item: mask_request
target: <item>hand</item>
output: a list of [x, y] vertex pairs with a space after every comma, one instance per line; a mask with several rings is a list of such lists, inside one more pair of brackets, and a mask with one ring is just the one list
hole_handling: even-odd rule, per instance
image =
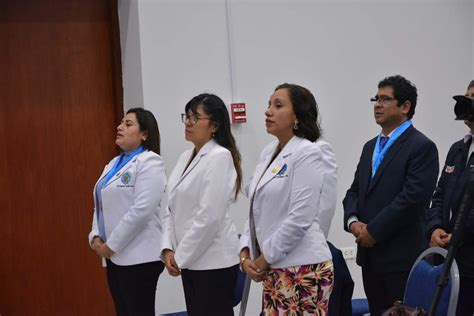
[[95, 250], [96, 250], [96, 252], [100, 257], [108, 259], [113, 255], [114, 255], [114, 251], [113, 251], [109, 248], [107, 244], [102, 242]]
[[349, 226], [349, 231], [357, 238], [359, 235], [361, 230], [364, 225], [364, 223], [359, 221], [354, 221], [356, 222], [352, 222]]
[[376, 243], [376, 241], [367, 229], [367, 224], [363, 224], [360, 230], [356, 239], [356, 243], [363, 247], [369, 248], [373, 247]]
[[251, 279], [256, 282], [261, 282], [264, 278], [266, 274], [266, 271], [262, 271], [256, 263], [249, 258], [245, 260], [242, 264], [242, 270], [247, 273], [250, 278]]
[[102, 239], [98, 236], [95, 236], [92, 241], [91, 245], [93, 250], [97, 251], [97, 250], [103, 243]]
[[169, 249], [165, 249], [162, 253], [162, 258], [163, 256], [165, 267], [166, 265], [167, 270], [170, 275], [175, 277], [181, 275], [181, 270], [177, 264], [174, 257], [174, 251], [173, 251]]
[[263, 255], [260, 255], [254, 262], [256, 266], [257, 266], [259, 270], [263, 272], [267, 272], [269, 269], [269, 265], [267, 261], [265, 259]]
[[446, 247], [447, 247], [449, 243], [451, 238], [451, 234], [447, 234], [444, 229], [438, 228], [432, 232], [432, 233], [430, 241], [430, 247], [434, 247], [436, 246], [445, 248]]

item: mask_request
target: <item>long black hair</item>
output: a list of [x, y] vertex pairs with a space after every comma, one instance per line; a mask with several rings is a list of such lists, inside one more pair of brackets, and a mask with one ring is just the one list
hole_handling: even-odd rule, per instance
[[152, 112], [142, 108], [132, 108], [127, 111], [127, 114], [134, 113], [138, 122], [140, 131], [146, 133], [146, 139], [142, 143], [145, 149], [152, 151], [159, 155], [160, 155], [160, 135], [159, 131], [158, 124]]
[[195, 114], [198, 115], [197, 109], [200, 104], [204, 112], [209, 118], [216, 128], [216, 130], [213, 135], [214, 140], [223, 147], [229, 150], [232, 156], [235, 169], [237, 174], [235, 196], [236, 199], [241, 188], [242, 179], [241, 160], [241, 156], [236, 144], [235, 140], [231, 132], [229, 114], [226, 106], [222, 99], [213, 94], [204, 93], [192, 98], [185, 106], [185, 112], [191, 111]]

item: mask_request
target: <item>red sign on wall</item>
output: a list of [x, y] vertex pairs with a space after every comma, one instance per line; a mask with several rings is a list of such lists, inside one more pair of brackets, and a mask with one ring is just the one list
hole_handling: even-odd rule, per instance
[[231, 109], [232, 123], [245, 123], [246, 121], [246, 108], [245, 103], [231, 103]]

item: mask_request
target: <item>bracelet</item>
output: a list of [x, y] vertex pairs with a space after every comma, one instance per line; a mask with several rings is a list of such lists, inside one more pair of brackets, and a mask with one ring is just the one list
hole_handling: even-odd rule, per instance
[[248, 259], [251, 259], [248, 257], [241, 257], [240, 260], [240, 267], [241, 271], [244, 271], [245, 272], [243, 268], [243, 266], [244, 262]]

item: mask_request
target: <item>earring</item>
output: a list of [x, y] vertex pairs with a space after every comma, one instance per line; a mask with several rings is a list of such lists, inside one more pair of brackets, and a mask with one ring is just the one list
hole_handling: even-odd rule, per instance
[[214, 138], [215, 136], [215, 132], [212, 132], [211, 137]]
[[294, 130], [297, 130], [298, 128], [298, 123], [296, 120], [293, 127]]

